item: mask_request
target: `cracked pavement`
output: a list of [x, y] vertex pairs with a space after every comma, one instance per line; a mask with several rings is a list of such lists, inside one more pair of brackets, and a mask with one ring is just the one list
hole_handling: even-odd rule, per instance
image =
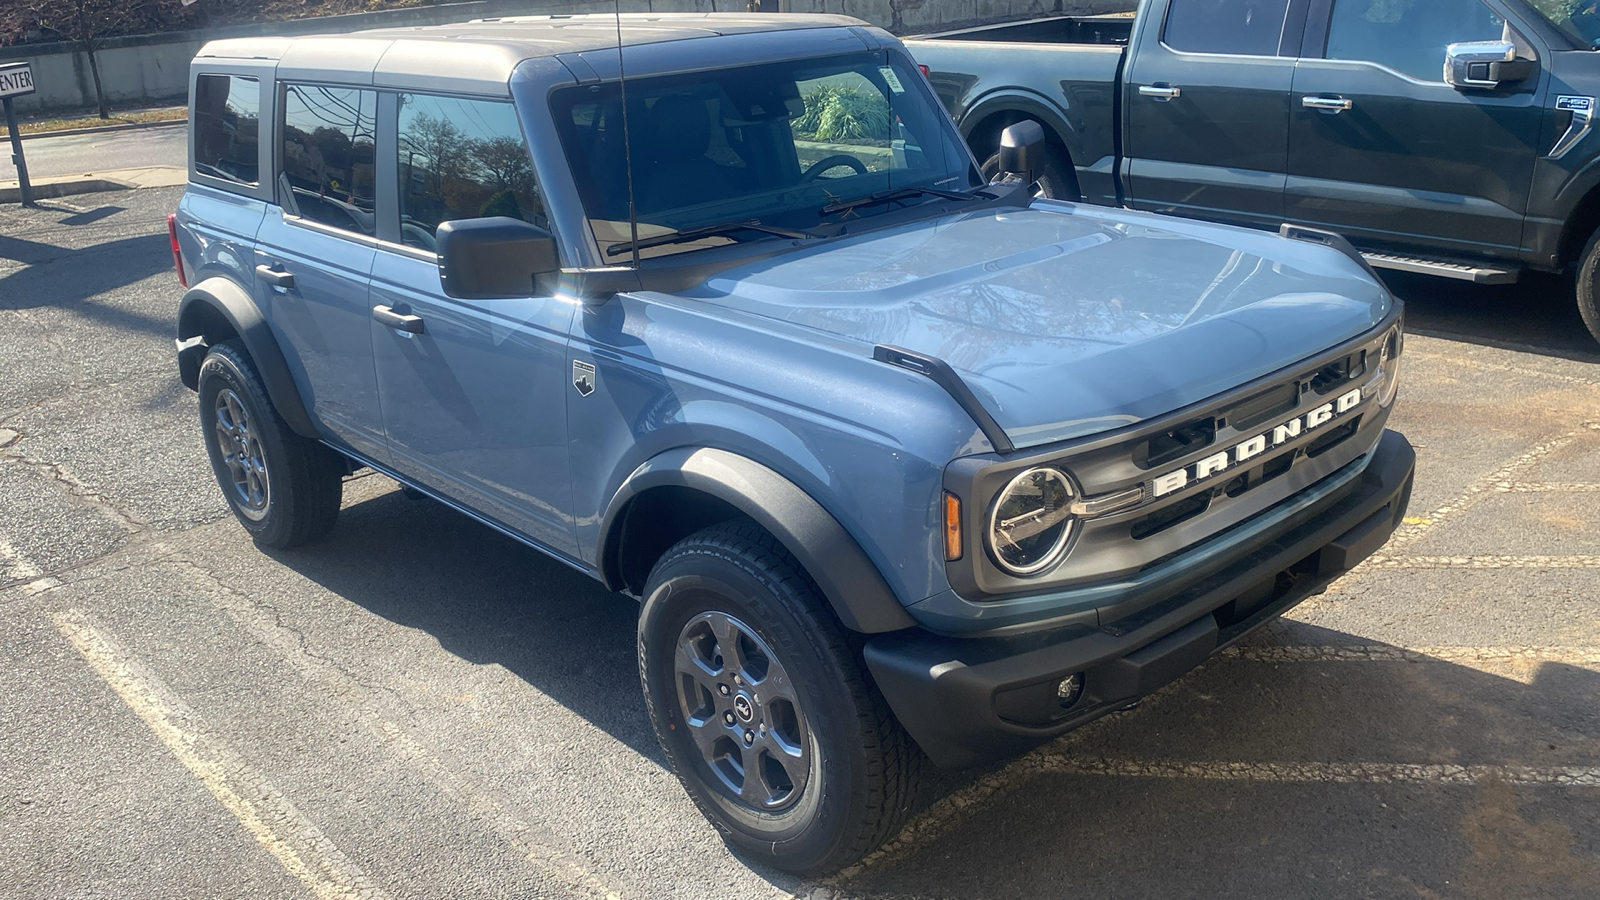
[[338, 528], [325, 543], [284, 554], [256, 549], [225, 511], [204, 456], [192, 396], [178, 384], [170, 339], [178, 296], [163, 222], [178, 189], [81, 196], [40, 210], [0, 209], [0, 605], [0, 897], [864, 897], [1600, 897], [1600, 369], [1596, 350], [1552, 277], [1498, 289], [1398, 277], [1391, 286], [1411, 304], [1403, 389], [1393, 423], [1418, 446], [1420, 472], [1405, 532], [1376, 559], [1278, 623], [1142, 703], [1001, 767], [935, 779], [909, 827], [869, 861], [830, 879], [805, 881], [749, 865], [726, 850], [665, 770], [638, 693], [632, 602], [436, 504], [409, 500], [381, 475], [350, 479]]

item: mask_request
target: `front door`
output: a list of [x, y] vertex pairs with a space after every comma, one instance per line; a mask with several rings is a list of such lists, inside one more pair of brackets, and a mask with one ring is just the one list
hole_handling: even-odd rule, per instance
[[511, 103], [402, 93], [396, 103], [398, 157], [394, 168], [399, 205], [394, 241], [382, 244], [374, 271], [368, 319], [392, 467], [399, 473], [558, 552], [575, 555], [565, 404], [573, 382], [567, 367], [567, 335], [580, 301], [533, 288], [527, 298], [465, 301], [443, 295], [433, 237], [440, 222], [486, 216], [507, 216], [549, 227], [515, 111]]
[[1537, 91], [1538, 75], [1499, 91], [1458, 91], [1442, 81], [1446, 44], [1468, 41], [1498, 41], [1511, 36], [1504, 19], [1479, 0], [1331, 0], [1331, 11], [1319, 13], [1326, 24], [1325, 47], [1313, 46], [1298, 67], [1294, 81], [1286, 218], [1341, 232], [1362, 247], [1423, 255], [1488, 255], [1515, 258], [1519, 249], [1543, 114]]
[[255, 266], [257, 296], [313, 415], [331, 434], [368, 458], [383, 461], [386, 455], [371, 346], [369, 282], [376, 251], [375, 220], [375, 92], [350, 88], [289, 84], [280, 93], [281, 128], [275, 207], [270, 207], [258, 233]]
[[1123, 173], [1128, 204], [1134, 208], [1276, 228], [1283, 220], [1283, 189], [1288, 140], [1288, 101], [1304, 15], [1304, 4], [1287, 0], [1171, 0], [1158, 40], [1147, 27], [1138, 46], [1130, 49], [1130, 69], [1125, 78], [1123, 105], [1126, 118]]

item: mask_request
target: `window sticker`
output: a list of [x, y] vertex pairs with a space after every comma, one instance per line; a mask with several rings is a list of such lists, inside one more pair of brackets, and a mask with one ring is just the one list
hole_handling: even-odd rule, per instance
[[890, 66], [880, 66], [879, 70], [885, 79], [892, 92], [896, 94], [900, 94], [906, 92], [896, 73]]

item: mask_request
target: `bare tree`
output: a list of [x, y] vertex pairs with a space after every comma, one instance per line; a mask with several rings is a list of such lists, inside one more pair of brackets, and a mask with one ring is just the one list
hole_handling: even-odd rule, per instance
[[180, 0], [21, 0], [21, 14], [31, 18], [38, 28], [77, 45], [87, 56], [93, 81], [99, 115], [102, 120], [109, 117], [99, 66], [98, 54], [110, 37], [145, 29], [160, 30], [171, 28], [183, 15]]

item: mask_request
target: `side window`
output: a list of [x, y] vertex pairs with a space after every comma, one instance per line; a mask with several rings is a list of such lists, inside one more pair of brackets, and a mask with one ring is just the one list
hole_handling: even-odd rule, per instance
[[1289, 0], [1171, 0], [1163, 33], [1163, 43], [1179, 51], [1241, 55], [1274, 56], [1278, 54]]
[[340, 229], [370, 235], [375, 234], [375, 127], [376, 95], [374, 91], [322, 86], [290, 85], [284, 89], [281, 171], [293, 196], [294, 209], [303, 217]]
[[231, 75], [199, 75], [196, 81], [194, 101], [195, 119], [193, 157], [196, 173], [246, 185], [259, 184], [258, 162], [260, 89], [258, 79]]
[[1445, 47], [1452, 42], [1500, 40], [1506, 22], [1478, 0], [1335, 0], [1329, 27], [1326, 58], [1375, 62], [1422, 81], [1442, 81]]
[[508, 102], [451, 98], [417, 94], [401, 94], [398, 127], [399, 191], [402, 239], [409, 245], [434, 250], [434, 230], [444, 221], [497, 216], [516, 218], [546, 228], [549, 224], [514, 107]]

